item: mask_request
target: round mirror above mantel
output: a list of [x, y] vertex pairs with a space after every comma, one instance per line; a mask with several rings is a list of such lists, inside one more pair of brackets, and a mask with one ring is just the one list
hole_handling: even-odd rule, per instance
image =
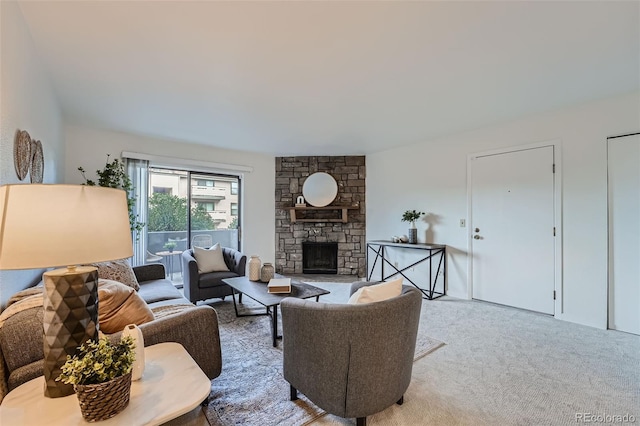
[[330, 174], [323, 172], [316, 172], [307, 177], [303, 185], [302, 192], [306, 202], [315, 207], [322, 207], [327, 206], [333, 202], [337, 194], [338, 188], [337, 182]]

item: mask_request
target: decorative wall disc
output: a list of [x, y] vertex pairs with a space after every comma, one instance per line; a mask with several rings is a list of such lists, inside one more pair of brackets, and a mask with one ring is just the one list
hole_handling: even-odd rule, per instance
[[40, 140], [37, 140], [32, 142], [32, 156], [31, 160], [30, 169], [31, 183], [43, 183], [44, 161], [42, 144]]
[[31, 152], [31, 138], [28, 132], [24, 130], [17, 130], [14, 145], [14, 162], [17, 175], [20, 181], [24, 179], [29, 171], [32, 157]]

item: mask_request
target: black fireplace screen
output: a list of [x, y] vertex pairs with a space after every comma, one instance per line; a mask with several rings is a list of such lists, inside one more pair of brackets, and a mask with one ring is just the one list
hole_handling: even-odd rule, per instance
[[338, 243], [334, 242], [303, 242], [303, 273], [314, 274], [337, 274]]

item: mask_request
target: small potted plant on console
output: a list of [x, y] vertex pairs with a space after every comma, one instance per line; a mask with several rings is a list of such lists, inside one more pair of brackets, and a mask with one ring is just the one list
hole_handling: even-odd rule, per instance
[[417, 230], [416, 226], [415, 221], [426, 213], [414, 210], [408, 210], [403, 213], [402, 220], [404, 222], [411, 222], [411, 225], [409, 229], [409, 238], [408, 242], [412, 244], [417, 244]]

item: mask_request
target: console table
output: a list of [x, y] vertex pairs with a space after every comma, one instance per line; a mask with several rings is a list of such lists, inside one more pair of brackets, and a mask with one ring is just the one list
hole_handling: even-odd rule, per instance
[[[183, 347], [177, 343], [172, 342], [153, 345], [145, 348], [145, 368], [143, 376], [140, 380], [132, 382], [129, 405], [120, 413], [109, 419], [99, 422], [100, 425], [159, 425], [189, 412], [199, 406], [201, 402], [207, 398], [210, 392], [211, 382]], [[0, 405], [0, 425], [87, 425], [81, 414], [79, 404], [75, 394], [59, 398], [48, 398], [44, 396], [44, 378], [40, 376], [16, 388], [7, 394]]]
[[[383, 281], [397, 274], [402, 275], [405, 280], [421, 291], [425, 299], [432, 300], [445, 295], [446, 269], [446, 245], [396, 243], [389, 241], [369, 241], [367, 244], [367, 269], [368, 273], [367, 280], [370, 281], [374, 272], [377, 262], [380, 261], [380, 280]], [[418, 260], [406, 266], [399, 268], [388, 258], [388, 250], [384, 250], [391, 247], [403, 250], [405, 249], [422, 251]], [[423, 288], [406, 276], [404, 272], [417, 265], [427, 261], [429, 262], [429, 275], [428, 288]], [[371, 267], [369, 267], [369, 250], [375, 256]], [[385, 273], [385, 265], [391, 268], [391, 273]], [[435, 291], [440, 281], [441, 285], [441, 291]], [[437, 267], [435, 278], [433, 275], [433, 267]], [[433, 264], [437, 262], [437, 266]]]

